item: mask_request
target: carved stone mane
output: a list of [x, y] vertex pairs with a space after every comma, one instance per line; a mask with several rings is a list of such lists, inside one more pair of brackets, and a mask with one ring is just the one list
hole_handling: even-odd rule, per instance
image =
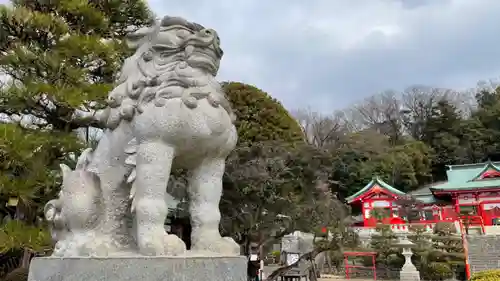
[[[223, 53], [219, 45], [220, 41], [215, 31], [205, 28], [199, 24], [189, 22], [182, 18], [166, 16], [157, 26], [142, 28], [128, 35], [128, 45], [137, 50], [132, 56], [126, 59], [118, 79], [118, 85], [109, 95], [107, 101], [109, 108], [101, 118], [108, 128], [116, 128], [122, 119], [131, 120], [137, 112], [142, 113], [144, 104], [152, 102], [159, 107], [164, 106], [167, 99], [181, 98], [186, 106], [190, 108], [195, 108], [199, 99], [206, 99], [215, 107], [221, 106], [234, 118], [230, 105], [223, 93], [219, 83], [215, 79]], [[198, 49], [202, 49], [204, 55], [211, 57], [211, 62], [203, 64], [191, 58]], [[216, 36], [215, 44], [212, 36]]]

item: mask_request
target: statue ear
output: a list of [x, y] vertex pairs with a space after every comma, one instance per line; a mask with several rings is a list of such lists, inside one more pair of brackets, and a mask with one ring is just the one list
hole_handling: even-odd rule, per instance
[[68, 177], [68, 176], [72, 171], [70, 167], [64, 164], [60, 164], [60, 168], [62, 172], [63, 180]]
[[44, 214], [45, 218], [47, 221], [51, 221], [55, 218], [57, 211], [58, 200], [56, 199], [49, 201], [44, 207]]
[[84, 150], [77, 160], [76, 169], [77, 170], [85, 169], [90, 161], [92, 156], [92, 148], [88, 148]]

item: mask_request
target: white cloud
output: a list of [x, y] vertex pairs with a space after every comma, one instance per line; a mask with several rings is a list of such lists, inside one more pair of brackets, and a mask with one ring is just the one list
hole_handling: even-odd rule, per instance
[[159, 15], [181, 16], [219, 31], [225, 53], [220, 70], [220, 79], [240, 81], [253, 84], [267, 91], [285, 104], [288, 109], [308, 106], [324, 112], [345, 107], [362, 98], [390, 88], [401, 89], [416, 84], [445, 87], [473, 87], [478, 80], [500, 77], [500, 52], [498, 35], [500, 31], [500, 0], [324, 0], [280, 0], [266, 1], [244, 0], [233, 1], [225, 0], [149, 0], [151, 7]]
[[149, 1], [154, 11], [161, 15], [178, 15], [216, 29], [220, 34], [225, 54], [220, 73], [220, 79], [242, 81], [254, 84], [281, 100], [289, 109], [309, 105], [321, 111], [328, 111], [344, 107], [359, 99], [390, 88], [401, 89], [414, 84], [447, 87], [473, 87], [478, 80], [497, 77], [500, 73], [500, 50], [496, 36], [500, 31], [500, 20], [496, 17], [500, 8], [500, 1], [490, 0], [426, 0], [361, 0], [355, 1], [333, 0], [300, 1], [296, 0], [254, 1], [245, 0], [236, 2], [223, 0], [159, 1]]

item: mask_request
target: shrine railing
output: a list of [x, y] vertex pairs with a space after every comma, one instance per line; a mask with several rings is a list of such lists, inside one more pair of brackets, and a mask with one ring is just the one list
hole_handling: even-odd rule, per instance
[[[409, 232], [413, 226], [417, 226], [424, 227], [426, 231], [430, 231], [429, 232], [433, 230], [436, 223], [443, 222], [455, 222], [452, 220], [441, 220], [439, 221], [419, 221], [403, 224], [392, 224], [390, 225], [392, 230], [396, 232]], [[377, 226], [353, 226], [355, 227], [351, 227], [358, 232], [360, 234], [368, 235], [377, 232], [375, 231], [376, 227]], [[459, 231], [459, 228], [457, 228], [457, 231]]]

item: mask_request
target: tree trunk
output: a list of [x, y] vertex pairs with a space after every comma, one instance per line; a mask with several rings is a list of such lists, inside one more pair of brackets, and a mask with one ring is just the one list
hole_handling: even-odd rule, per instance
[[251, 252], [251, 242], [249, 238], [249, 235], [245, 234], [243, 234], [244, 240], [244, 254], [245, 256], [249, 256]]
[[332, 274], [334, 272], [332, 264], [330, 252], [326, 252], [325, 255], [326, 255], [325, 257], [327, 262], [329, 273]]
[[28, 249], [24, 249], [22, 259], [21, 257], [20, 267], [23, 268], [29, 268], [31, 257], [31, 251]]
[[[29, 220], [30, 216], [28, 211], [25, 207], [21, 200], [18, 199], [17, 205], [16, 206], [16, 210], [15, 219], [21, 221], [28, 222], [32, 223]], [[30, 250], [26, 248], [24, 248], [22, 257], [20, 261], [20, 268], [29, 268], [31, 257], [32, 254]]]
[[309, 280], [312, 281], [317, 281], [317, 271], [316, 266], [313, 258], [310, 259], [311, 267], [309, 271]]

